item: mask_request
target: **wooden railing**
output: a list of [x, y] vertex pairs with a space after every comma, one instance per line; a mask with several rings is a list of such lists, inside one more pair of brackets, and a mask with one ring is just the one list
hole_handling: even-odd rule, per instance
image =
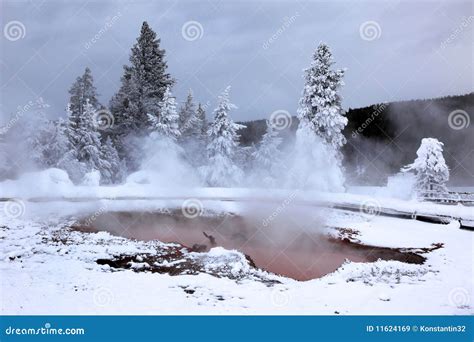
[[474, 193], [466, 192], [455, 192], [451, 191], [447, 192], [442, 192], [431, 190], [423, 192], [420, 196], [420, 199], [424, 201], [449, 204], [461, 204], [471, 206], [469, 205], [474, 205]]

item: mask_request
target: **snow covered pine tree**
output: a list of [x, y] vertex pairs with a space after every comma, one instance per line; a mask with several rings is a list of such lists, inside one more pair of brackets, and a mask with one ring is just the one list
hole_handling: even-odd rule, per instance
[[199, 123], [198, 124], [199, 129], [200, 127], [199, 134], [199, 140], [203, 141], [205, 144], [207, 141], [207, 136], [208, 124], [206, 119], [206, 115], [205, 111], [202, 106], [200, 102], [196, 111], [196, 117]]
[[[66, 153], [66, 160], [62, 161], [63, 164], [69, 165], [68, 172], [74, 181], [79, 181], [85, 174], [96, 171], [100, 172], [103, 183], [111, 183], [116, 180], [121, 171], [115, 166], [121, 164], [116, 160], [109, 160], [109, 158], [114, 159], [116, 154], [114, 146], [110, 144], [107, 146], [102, 146], [101, 135], [99, 131], [95, 116], [97, 111], [102, 108], [97, 98], [98, 96], [90, 69], [86, 68], [84, 74], [76, 79], [69, 92], [71, 96], [68, 108], [68, 124], [65, 133], [69, 140], [69, 146], [72, 150]], [[77, 165], [72, 166], [74, 158], [78, 161]]]
[[321, 43], [314, 54], [310, 68], [305, 70], [305, 78], [306, 82], [298, 111], [298, 115], [301, 121], [305, 124], [309, 124], [312, 130], [322, 138], [337, 151], [345, 144], [346, 140], [342, 133], [342, 131], [347, 124], [347, 119], [344, 114], [341, 103], [342, 99], [338, 92], [339, 88], [344, 85], [342, 79], [344, 75], [344, 69], [331, 70], [331, 67], [334, 63], [331, 51], [326, 44]]
[[151, 134], [152, 138], [165, 139], [175, 143], [180, 135], [178, 124], [179, 117], [177, 113], [176, 105], [176, 101], [171, 92], [169, 88], [167, 88], [164, 93], [163, 100], [158, 103], [156, 114], [148, 114], [148, 119], [150, 123], [152, 132]]
[[[343, 69], [334, 70], [330, 69], [334, 63], [330, 49], [326, 44], [321, 43], [314, 54], [310, 68], [305, 70], [305, 84], [299, 104], [298, 115], [300, 122], [296, 135], [294, 167], [290, 173], [291, 178], [290, 182], [299, 186], [308, 186], [325, 191], [343, 191], [344, 178], [341, 170], [342, 156], [340, 149], [347, 141], [341, 132], [347, 124], [347, 119], [341, 105], [341, 97], [337, 91], [343, 84], [342, 80], [344, 73]], [[322, 170], [332, 168], [330, 173]], [[325, 175], [326, 179], [320, 176]]]
[[228, 86], [219, 97], [219, 102], [217, 107], [214, 111], [214, 120], [208, 130], [209, 143], [207, 147], [209, 163], [200, 169], [209, 185], [214, 186], [235, 186], [240, 184], [243, 178], [243, 172], [235, 163], [233, 159], [238, 147], [238, 140], [239, 136], [236, 131], [246, 126], [234, 123], [229, 116], [229, 112], [236, 107], [229, 99], [230, 86]]
[[180, 145], [183, 147], [186, 157], [190, 164], [196, 167], [203, 165], [205, 162], [206, 139], [207, 135], [206, 131], [207, 127], [205, 113], [200, 104], [196, 110], [193, 100], [193, 95], [190, 89], [185, 102], [181, 108], [179, 114], [179, 124], [181, 136], [180, 137]]
[[141, 163], [139, 171], [133, 173], [127, 177], [127, 181], [142, 184], [148, 183], [159, 184], [159, 186], [183, 186], [183, 184], [188, 184], [192, 177], [191, 171], [184, 162], [183, 153], [183, 149], [178, 145], [177, 141], [180, 135], [178, 127], [178, 116], [176, 106], [176, 101], [168, 87], [164, 94], [163, 100], [158, 103], [156, 113], [148, 114], [148, 118], [150, 123], [150, 133], [147, 139], [142, 140], [144, 143], [142, 147], [144, 153], [144, 157]]
[[181, 140], [184, 142], [191, 138], [193, 134], [197, 127], [196, 114], [195, 106], [193, 100], [193, 95], [191, 90], [189, 90], [186, 100], [182, 107], [180, 108], [179, 115], [179, 128], [181, 135]]
[[416, 179], [414, 190], [419, 197], [435, 197], [447, 193], [446, 183], [449, 181], [449, 170], [443, 156], [443, 143], [434, 138], [423, 138], [420, 146], [416, 153], [417, 157], [413, 163], [408, 165], [401, 169], [402, 172], [414, 172]]
[[127, 166], [129, 170], [136, 170], [140, 164], [141, 160], [140, 146], [135, 145], [134, 138], [148, 135], [151, 124], [148, 118], [148, 114], [157, 113], [159, 109], [157, 107], [162, 100], [166, 89], [173, 85], [174, 81], [167, 71], [167, 64], [165, 60], [165, 50], [160, 48], [160, 40], [145, 20], [142, 25], [140, 35], [131, 50], [130, 60], [131, 66], [124, 66], [124, 73], [121, 79], [122, 84], [117, 94], [112, 97], [110, 104], [110, 110], [115, 119], [115, 128], [112, 137], [119, 153], [120, 157], [125, 159]]

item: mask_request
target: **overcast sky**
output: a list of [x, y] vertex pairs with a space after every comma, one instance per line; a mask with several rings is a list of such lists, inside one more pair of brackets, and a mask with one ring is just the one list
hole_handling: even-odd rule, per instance
[[87, 65], [91, 68], [103, 103], [108, 104], [110, 98], [119, 87], [123, 64], [128, 63], [129, 51], [139, 33], [142, 22], [146, 19], [161, 39], [161, 46], [165, 49], [170, 73], [177, 81], [173, 91], [181, 103], [189, 88], [193, 89], [196, 100], [208, 105], [210, 116], [218, 94], [228, 85], [232, 86], [231, 99], [239, 107], [232, 114], [237, 121], [268, 117], [274, 110], [285, 109], [294, 115], [303, 84], [302, 69], [309, 65], [312, 53], [321, 40], [332, 48], [337, 67], [347, 68], [343, 93], [345, 107], [359, 107], [383, 101], [432, 97], [473, 92], [473, 36], [474, 22], [472, 1], [330, 1], [150, 1], [115, 2], [109, 1], [8, 1], [2, 0], [0, 12], [2, 29], [1, 46], [1, 125], [20, 108], [41, 95], [50, 105], [50, 116], [64, 115], [68, 88]]

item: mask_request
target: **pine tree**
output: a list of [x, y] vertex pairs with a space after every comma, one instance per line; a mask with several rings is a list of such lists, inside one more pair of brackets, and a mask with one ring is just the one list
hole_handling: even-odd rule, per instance
[[[186, 158], [190, 164], [196, 167], [199, 167], [207, 163], [207, 158], [206, 148], [207, 144], [207, 124], [205, 112], [199, 103], [197, 110], [190, 110], [190, 116], [185, 127], [181, 132], [185, 134], [180, 138], [180, 143], [184, 150]], [[189, 104], [183, 108], [190, 108]], [[187, 103], [191, 103], [188, 97]]]
[[299, 102], [298, 115], [300, 122], [297, 130], [294, 151], [292, 155], [292, 168], [289, 174], [289, 185], [293, 187], [300, 187], [311, 188], [321, 191], [343, 191], [344, 177], [342, 171], [342, 154], [339, 150], [345, 141], [342, 131], [348, 122], [341, 107], [341, 98], [337, 91], [343, 84], [342, 78], [345, 70], [331, 70], [331, 66], [334, 64], [332, 56], [328, 46], [321, 43], [314, 54], [310, 68], [305, 70], [305, 84], [302, 96]]
[[77, 78], [71, 87], [69, 91], [70, 97], [69, 104], [70, 102], [70, 110], [72, 114], [74, 120], [80, 121], [80, 117], [84, 114], [86, 102], [88, 100], [91, 106], [96, 110], [100, 109], [101, 106], [98, 100], [98, 96], [97, 91], [94, 85], [93, 78], [90, 68], [86, 68], [83, 75]]
[[113, 133], [118, 139], [128, 134], [137, 130], [139, 125], [141, 125], [140, 121], [136, 120], [138, 116], [138, 101], [134, 100], [136, 87], [132, 75], [132, 68], [128, 66], [124, 66], [124, 73], [121, 79], [121, 86], [119, 90], [112, 98], [109, 105], [110, 110], [114, 117], [114, 129]]
[[255, 170], [259, 179], [262, 179], [264, 184], [271, 187], [277, 186], [276, 181], [281, 175], [284, 168], [283, 159], [283, 155], [279, 148], [282, 141], [274, 127], [268, 120], [266, 133], [263, 136], [258, 148], [252, 155], [254, 158]]
[[84, 176], [84, 174], [95, 170], [100, 171], [104, 170], [108, 168], [107, 160], [104, 160], [101, 151], [101, 142], [100, 135], [94, 122], [94, 114], [96, 110], [87, 99], [83, 109], [83, 113], [79, 118], [70, 110], [71, 106], [68, 104], [68, 126], [66, 132], [72, 150], [67, 153], [68, 164], [73, 163], [75, 159], [81, 164], [81, 168], [70, 178], [77, 182], [80, 176]]
[[124, 73], [121, 79], [122, 84], [118, 92], [112, 98], [110, 102], [110, 110], [114, 118], [114, 127], [109, 135], [112, 139], [121, 160], [126, 170], [136, 170], [140, 163], [143, 154], [142, 147], [140, 140], [142, 134], [138, 134], [143, 124], [142, 119], [136, 119], [140, 118], [139, 111], [140, 102], [138, 99], [137, 87], [132, 76], [133, 69], [128, 66], [124, 66]]
[[179, 115], [179, 128], [181, 135], [181, 140], [185, 141], [193, 136], [196, 130], [197, 124], [196, 112], [195, 107], [193, 100], [193, 95], [191, 90], [189, 90], [186, 100], [182, 107], [180, 108]]
[[[90, 69], [86, 67], [84, 74], [76, 79], [69, 91], [70, 97], [67, 110], [68, 122], [69, 127], [67, 131], [70, 142], [72, 146], [79, 146], [75, 148], [81, 149], [81, 132], [85, 131], [92, 125], [93, 115], [101, 106], [98, 101], [97, 97], [98, 95], [93, 82], [93, 78]], [[86, 114], [87, 109], [90, 113]]]
[[104, 142], [101, 146], [101, 157], [103, 161], [101, 172], [101, 178], [105, 184], [111, 184], [119, 182], [123, 179], [124, 175], [124, 163], [120, 159], [117, 151], [115, 147], [111, 138], [107, 137]]
[[234, 162], [233, 158], [238, 147], [238, 136], [237, 131], [245, 126], [233, 122], [229, 115], [230, 111], [237, 107], [230, 102], [229, 97], [230, 87], [229, 85], [219, 97], [219, 102], [217, 107], [214, 111], [214, 120], [208, 130], [209, 143], [207, 148], [209, 159], [209, 164], [201, 169], [208, 183], [212, 186], [233, 186], [241, 183], [243, 176], [243, 172]]
[[95, 109], [91, 103], [87, 99], [84, 109], [83, 119], [80, 126], [78, 128], [75, 133], [76, 135], [75, 140], [80, 142], [76, 148], [78, 152], [78, 160], [86, 163], [88, 171], [98, 170], [99, 172], [102, 168], [101, 145], [100, 135], [94, 124], [94, 117]]
[[421, 145], [416, 153], [417, 157], [413, 163], [402, 168], [402, 172], [414, 172], [416, 178], [415, 189], [418, 195], [431, 197], [441, 193], [447, 193], [446, 183], [449, 181], [449, 170], [443, 156], [443, 143], [434, 138], [425, 138], [421, 140]]
[[155, 32], [151, 29], [146, 21], [142, 25], [141, 32], [136, 44], [132, 47], [132, 51], [130, 59], [132, 66], [132, 75], [135, 79], [135, 83], [139, 87], [138, 92], [142, 97], [143, 113], [152, 113], [154, 104], [161, 101], [167, 89], [173, 85], [174, 81], [167, 72], [167, 64], [164, 58], [165, 54], [165, 50], [160, 48], [160, 41]]
[[167, 88], [164, 94], [163, 99], [157, 106], [157, 115], [148, 114], [148, 118], [151, 125], [152, 134], [159, 138], [167, 138], [175, 141], [180, 135], [178, 127], [178, 119], [179, 119], [176, 108], [176, 101], [171, 92], [169, 88]]
[[344, 75], [344, 70], [340, 69], [336, 70], [330, 70], [334, 63], [331, 51], [326, 44], [321, 43], [314, 54], [310, 68], [305, 70], [305, 84], [302, 97], [299, 102], [298, 116], [303, 125], [310, 125], [311, 129], [321, 137], [337, 151], [345, 144], [346, 140], [342, 133], [343, 129], [347, 124], [347, 119], [341, 105], [342, 99], [338, 92], [339, 88], [344, 84], [342, 79]]
[[158, 104], [162, 101], [166, 89], [173, 85], [174, 81], [167, 71], [167, 64], [165, 60], [165, 50], [160, 48], [160, 40], [155, 33], [149, 26], [147, 22], [143, 22], [140, 34], [131, 50], [130, 65], [125, 65], [123, 75], [121, 79], [122, 83], [118, 93], [114, 95], [110, 103], [110, 110], [115, 119], [112, 137], [120, 157], [126, 164], [128, 171], [135, 171], [139, 166], [143, 151], [139, 142], [139, 138], [147, 135], [151, 125], [148, 119], [148, 114], [155, 115], [159, 112]]
[[157, 104], [162, 101], [165, 91], [174, 84], [174, 81], [167, 72], [167, 64], [165, 60], [165, 50], [160, 48], [160, 40], [145, 20], [142, 25], [140, 35], [131, 50], [130, 60], [131, 66], [124, 66], [124, 73], [122, 77], [122, 84], [120, 90], [113, 98], [110, 105], [112, 114], [114, 115], [117, 125], [116, 134], [123, 137], [131, 133], [142, 135], [146, 134], [149, 124], [146, 115], [157, 112]]
[[76, 149], [71, 143], [68, 137], [67, 130], [68, 132], [68, 122], [60, 118], [57, 121], [52, 123], [51, 128], [49, 141], [45, 147], [45, 155], [46, 167], [53, 167], [61, 169], [67, 172], [71, 180], [77, 182], [81, 180], [83, 176], [87, 171], [85, 164], [78, 161]]
[[205, 111], [202, 107], [201, 103], [199, 103], [196, 112], [196, 116], [197, 124], [199, 139], [200, 140], [204, 142], [207, 142], [207, 135], [208, 125]]

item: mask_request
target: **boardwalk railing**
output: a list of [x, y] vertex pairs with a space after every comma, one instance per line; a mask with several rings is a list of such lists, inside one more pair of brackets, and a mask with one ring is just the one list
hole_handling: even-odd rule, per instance
[[453, 204], [461, 204], [470, 206], [474, 206], [474, 193], [466, 192], [442, 192], [431, 190], [430, 191], [426, 191], [421, 194], [420, 199], [426, 201], [438, 203]]

